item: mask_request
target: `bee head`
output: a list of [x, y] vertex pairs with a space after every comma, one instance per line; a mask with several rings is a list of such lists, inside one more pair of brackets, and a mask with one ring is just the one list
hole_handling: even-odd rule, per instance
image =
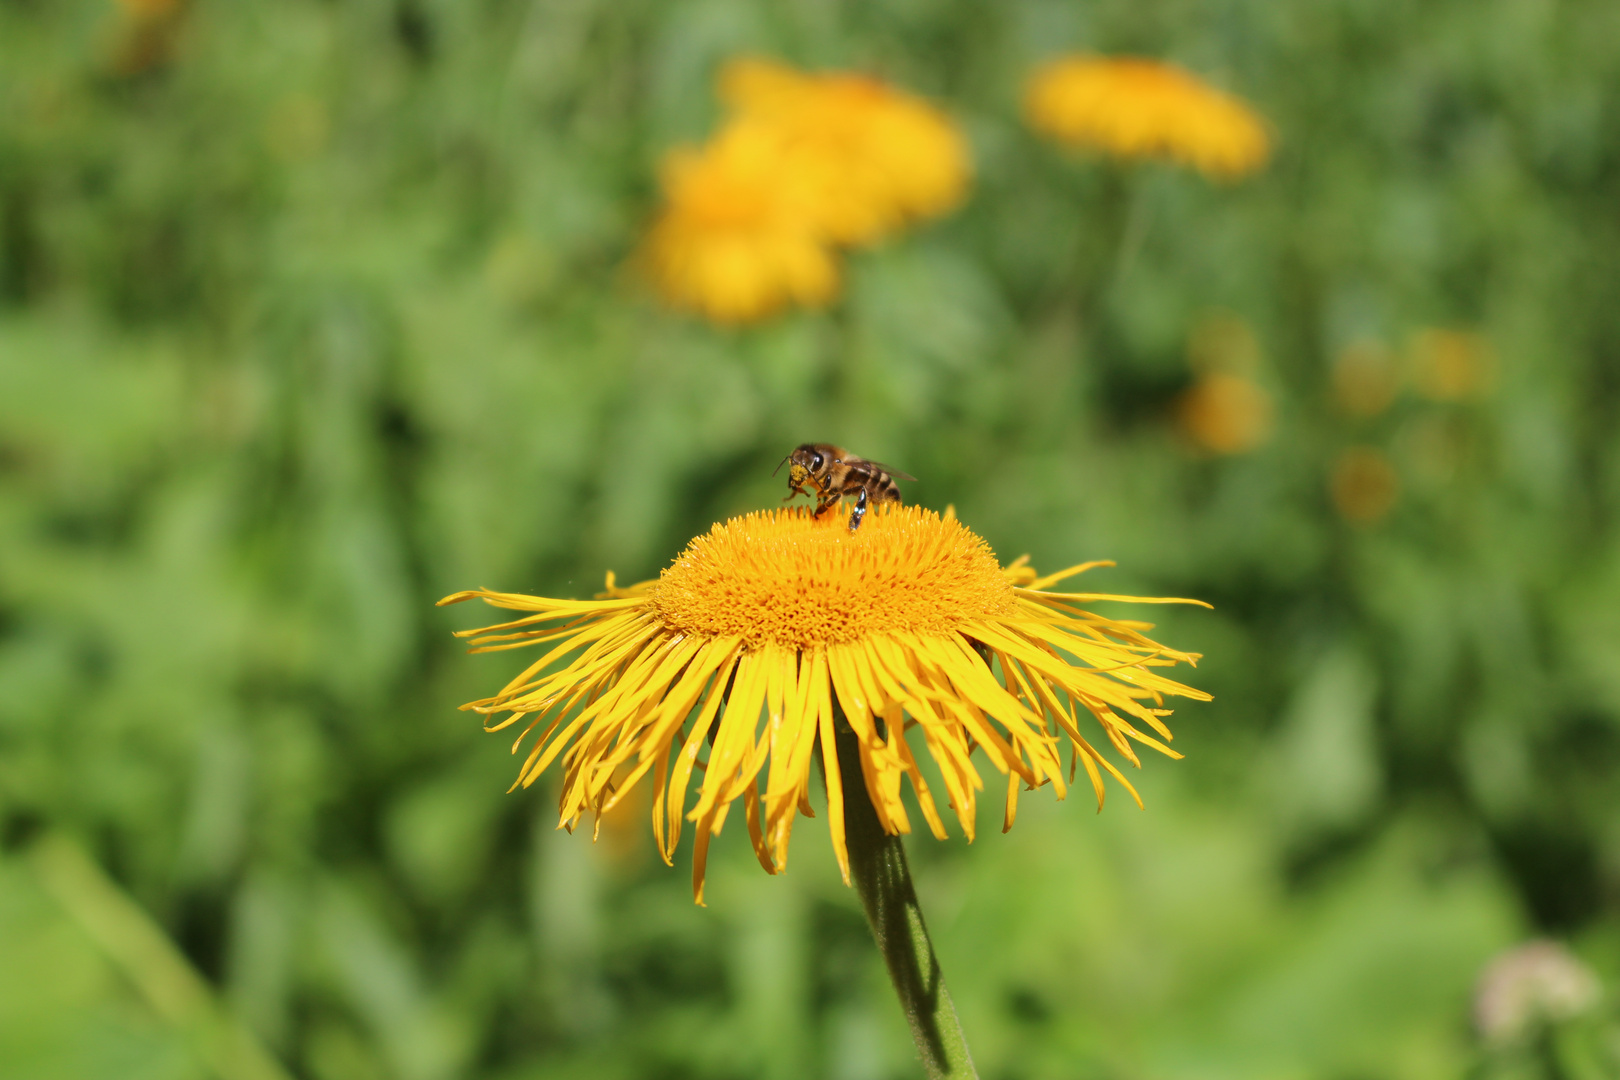
[[816, 479], [822, 472], [827, 463], [827, 458], [818, 448], [818, 444], [801, 444], [790, 453], [783, 463], [789, 465], [789, 497], [801, 491], [807, 482], [820, 490], [820, 482]]

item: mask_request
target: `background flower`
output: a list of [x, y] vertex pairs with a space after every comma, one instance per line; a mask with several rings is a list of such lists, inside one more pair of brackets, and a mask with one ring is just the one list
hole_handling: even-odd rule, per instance
[[1367, 446], [1353, 446], [1346, 449], [1334, 463], [1330, 479], [1330, 490], [1334, 506], [1346, 520], [1362, 525], [1376, 523], [1393, 509], [1400, 491], [1398, 475], [1393, 465], [1385, 454], [1376, 448]]
[[1264, 389], [1250, 379], [1227, 373], [1213, 373], [1199, 379], [1177, 402], [1177, 416], [1183, 430], [1202, 448], [1220, 454], [1236, 454], [1251, 450], [1264, 442], [1271, 432], [1274, 414], [1271, 399]]
[[756, 321], [791, 303], [808, 307], [824, 306], [836, 292], [838, 273], [834, 246], [870, 245], [910, 222], [947, 213], [964, 198], [969, 175], [966, 141], [944, 114], [926, 102], [867, 76], [849, 73], [804, 74], [772, 60], [745, 59], [729, 62], [719, 77], [720, 96], [732, 114], [703, 148], [673, 150], [665, 160], [663, 184], [667, 204], [643, 241], [641, 263], [667, 300], [723, 323]]
[[671, 301], [696, 310], [721, 323], [747, 322], [772, 314], [789, 304], [820, 306], [831, 300], [838, 288], [839, 266], [823, 231], [816, 226], [819, 195], [784, 168], [779, 134], [756, 124], [731, 125], [702, 149], [673, 151], [664, 162], [664, 183], [668, 204], [650, 228], [642, 250], [643, 265]]
[[1145, 58], [1069, 56], [1048, 63], [1031, 77], [1025, 96], [1025, 111], [1030, 124], [1044, 134], [1076, 146], [1096, 149], [1123, 159], [1163, 157], [1191, 166], [1216, 179], [1232, 179], [1255, 171], [1268, 160], [1270, 140], [1262, 121], [1247, 104], [1206, 84], [1178, 67]]
[[1542, 1025], [1567, 1021], [1593, 1010], [1602, 997], [1602, 988], [1593, 972], [1558, 942], [1543, 940], [1522, 944], [1494, 958], [1481, 974], [1474, 998], [1474, 1020], [1481, 1035], [1490, 1043], [1511, 1043], [1535, 1034]]
[[853, 73], [804, 74], [769, 60], [743, 59], [730, 62], [720, 75], [720, 97], [738, 117], [774, 128], [781, 136], [784, 175], [800, 179], [815, 192], [814, 217], [829, 238], [844, 244], [871, 244], [910, 221], [942, 215], [956, 208], [965, 196], [971, 171], [965, 137], [945, 114], [922, 99], [889, 86], [875, 78]]

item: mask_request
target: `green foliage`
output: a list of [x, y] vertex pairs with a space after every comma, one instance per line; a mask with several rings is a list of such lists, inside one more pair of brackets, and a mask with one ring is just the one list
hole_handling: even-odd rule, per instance
[[[789, 873], [767, 879], [735, 834], [716, 852], [705, 910], [690, 906], [686, 873], [659, 865], [638, 821], [605, 826], [601, 843], [553, 831], [545, 791], [506, 795], [515, 765], [454, 706], [505, 681], [512, 657], [462, 657], [447, 634], [476, 617], [431, 601], [472, 585], [575, 596], [654, 573], [710, 521], [781, 498], [770, 468], [793, 443], [828, 438], [921, 476], [907, 497], [956, 511], [1006, 558], [1028, 551], [1040, 568], [1115, 557], [1105, 588], [1209, 598], [1217, 611], [1163, 611], [1162, 639], [1208, 655], [1193, 679], [1217, 698], [1175, 716], [1184, 764], [1154, 761], [1140, 777], [1148, 812], [1028, 796], [1009, 835], [909, 843], [921, 893], [971, 1043], [986, 1077], [1601, 1077], [1620, 1069], [1612, 1006], [1521, 1046], [1487, 1051], [1468, 1028], [1471, 984], [1493, 952], [1539, 932], [1563, 936], [1612, 986], [1620, 985], [1620, 303], [1620, 8], [1607, 0], [1458, 3], [826, 3], [371, 0], [188, 3], [146, 24], [101, 0], [3, 0], [0, 15], [0, 1069], [14, 1077], [190, 1077], [218, 1071], [31, 867], [40, 836], [74, 836], [295, 1076], [328, 1077], [915, 1076], [905, 1029], [818, 821], [800, 823]], [[945, 223], [854, 258], [842, 303], [748, 331], [719, 331], [660, 311], [624, 267], [654, 201], [658, 155], [707, 131], [715, 64], [750, 49], [811, 66], [865, 67], [941, 101], [970, 132], [979, 170], [971, 203]], [[1271, 168], [1230, 188], [1163, 167], [1120, 168], [1043, 145], [1017, 119], [1018, 87], [1036, 61], [1073, 47], [1175, 58], [1255, 102], [1279, 135]], [[1190, 346], [1215, 311], [1250, 327], [1276, 430], [1250, 454], [1209, 457], [1176, 428]], [[1434, 326], [1481, 334], [1497, 359], [1489, 389], [1438, 401], [1405, 384], [1387, 410], [1360, 416], [1335, 404], [1334, 366], [1347, 346], [1370, 342], [1401, 358]], [[1364, 524], [1346, 518], [1331, 479], [1352, 446], [1380, 453], [1399, 481], [1392, 510]]]

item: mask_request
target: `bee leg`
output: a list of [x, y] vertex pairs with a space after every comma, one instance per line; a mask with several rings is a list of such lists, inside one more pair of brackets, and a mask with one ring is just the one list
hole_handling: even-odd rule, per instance
[[867, 509], [868, 499], [867, 490], [863, 487], [858, 494], [855, 508], [851, 515], [849, 523], [849, 531], [853, 533], [859, 526]]

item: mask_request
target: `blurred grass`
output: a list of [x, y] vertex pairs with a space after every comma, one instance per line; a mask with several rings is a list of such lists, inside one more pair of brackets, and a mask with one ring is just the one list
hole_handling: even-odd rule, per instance
[[[551, 832], [544, 793], [504, 796], [514, 764], [452, 708], [507, 676], [501, 657], [460, 657], [432, 600], [468, 585], [587, 596], [611, 567], [626, 581], [651, 575], [711, 520], [781, 498], [769, 468], [797, 441], [830, 438], [922, 477], [907, 496], [957, 511], [1007, 559], [1028, 550], [1041, 568], [1112, 556], [1107, 588], [1210, 598], [1216, 612], [1155, 611], [1170, 642], [1208, 654], [1197, 676], [1217, 702], [1177, 712], [1184, 763], [1145, 770], [1146, 813], [1029, 798], [1011, 834], [910, 847], [941, 955], [986, 1077], [1397, 1077], [1535, 1075], [1536, 1061], [1491, 1057], [1467, 1028], [1471, 982], [1491, 953], [1535, 933], [1564, 936], [1613, 988], [1620, 979], [1620, 457], [1620, 9], [1598, 0], [1520, 3], [818, 4], [298, 0], [276, 5], [193, 2], [141, 21], [110, 2], [0, 2], [0, 995], [0, 1060], [8, 1077], [196, 1076], [214, 1068], [44, 884], [26, 856], [45, 834], [72, 835], [291, 1073], [312, 1077], [902, 1076], [915, 1066], [852, 896], [838, 882], [819, 822], [804, 822], [787, 876], [767, 880], [734, 836], [717, 853], [709, 909], [696, 911], [632, 819], [605, 827], [601, 843]], [[659, 311], [623, 268], [652, 203], [657, 156], [708, 130], [714, 65], [750, 49], [809, 65], [864, 67], [942, 102], [973, 138], [979, 173], [971, 203], [952, 220], [854, 260], [842, 305], [743, 332], [718, 332]], [[1020, 80], [1039, 59], [1069, 47], [1168, 55], [1248, 97], [1276, 125], [1280, 154], [1266, 174], [1228, 189], [1161, 167], [1119, 169], [1043, 146], [1016, 119]], [[1212, 320], [1246, 326], [1275, 419], [1266, 442], [1236, 457], [1203, 453], [1175, 421]], [[1420, 344], [1434, 327], [1480, 334], [1495, 358], [1491, 383], [1436, 399]], [[1373, 345], [1397, 372], [1390, 405], [1372, 415], [1342, 406], [1334, 374], [1347, 348]], [[1333, 482], [1352, 449], [1388, 463], [1395, 485], [1384, 513]], [[1603, 1076], [1608, 1028], [1566, 1074]]]

